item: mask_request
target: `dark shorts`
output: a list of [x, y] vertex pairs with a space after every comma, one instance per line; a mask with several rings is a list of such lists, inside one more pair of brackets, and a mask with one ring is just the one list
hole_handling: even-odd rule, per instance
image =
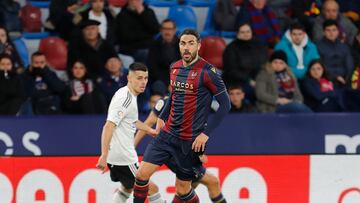
[[119, 166], [110, 164], [107, 164], [110, 171], [110, 177], [113, 182], [119, 182], [127, 189], [131, 189], [134, 187], [135, 179], [135, 175], [138, 168], [138, 164], [136, 162], [135, 164], [123, 166]]
[[[193, 167], [194, 173], [194, 178], [193, 176], [192, 181], [193, 183], [196, 182], [200, 181], [205, 174], [206, 172], [206, 168], [201, 164]], [[172, 158], [167, 162], [165, 164], [172, 172], [176, 174], [177, 172], [178, 167], [174, 158]]]
[[183, 180], [192, 180], [199, 175], [195, 169], [202, 164], [197, 154], [191, 149], [193, 141], [182, 140], [167, 133], [161, 130], [160, 134], [149, 143], [144, 154], [143, 161], [158, 165], [168, 164], [172, 160], [175, 164], [172, 165], [176, 166], [176, 171], [175, 171], [177, 178]]

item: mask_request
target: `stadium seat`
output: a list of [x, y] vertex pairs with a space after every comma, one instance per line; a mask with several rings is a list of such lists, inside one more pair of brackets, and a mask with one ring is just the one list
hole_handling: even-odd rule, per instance
[[209, 6], [207, 14], [204, 25], [204, 28], [202, 32], [200, 33], [202, 37], [211, 36], [211, 35], [215, 35], [215, 27], [213, 18], [213, 14], [215, 7], [215, 5], [210, 5], [212, 6]]
[[49, 66], [57, 70], [64, 70], [66, 69], [67, 61], [67, 45], [63, 39], [56, 37], [51, 37], [47, 38], [41, 39], [39, 47], [39, 51], [43, 52], [45, 55]]
[[215, 27], [213, 13], [214, 13], [215, 5], [213, 5], [209, 7], [209, 8], [207, 16], [205, 20], [205, 23], [203, 31], [202, 30], [201, 35], [202, 37], [211, 36], [220, 36], [226, 38], [232, 39], [236, 37], [236, 32], [226, 31], [216, 30]]
[[25, 43], [21, 38], [16, 38], [18, 39], [13, 40], [13, 42], [20, 57], [23, 63], [25, 69], [26, 68], [27, 68], [29, 64], [29, 52], [27, 47]]
[[40, 8], [34, 6], [30, 4], [28, 4], [21, 8], [21, 14], [20, 16], [23, 29], [23, 31], [22, 36], [27, 39], [40, 39], [45, 38], [49, 36], [49, 32], [42, 32], [42, 16]]
[[210, 63], [217, 67], [217, 68], [222, 69], [223, 65], [223, 60], [222, 62], [223, 55], [226, 45], [226, 43], [222, 37], [216, 36], [209, 36], [204, 38], [203, 38], [201, 42], [201, 47], [199, 53], [199, 55], [209, 62]]
[[179, 6], [174, 6], [170, 7], [168, 15], [168, 18], [174, 20], [176, 23], [177, 27], [177, 31], [178, 33], [181, 32], [187, 28], [197, 29], [197, 17], [194, 11], [191, 6], [185, 5], [177, 5]]
[[50, 36], [50, 33], [48, 32], [23, 32], [22, 34], [22, 38], [23, 37], [26, 39], [41, 39], [46, 38]]
[[216, 0], [184, 0], [185, 2], [185, 4], [195, 7], [207, 7], [212, 6], [216, 4]]
[[128, 0], [108, 0], [109, 5], [116, 7], [123, 7], [127, 4]]
[[30, 0], [32, 1], [28, 1], [32, 6], [40, 8], [49, 8], [50, 4], [50, 0], [46, 1], [42, 1]]
[[178, 0], [144, 0], [145, 3], [150, 6], [159, 7], [170, 7], [178, 5]]
[[40, 8], [35, 7], [29, 4], [28, 4], [21, 8], [20, 16], [23, 29], [24, 32], [41, 32], [42, 25], [41, 20], [41, 12]]

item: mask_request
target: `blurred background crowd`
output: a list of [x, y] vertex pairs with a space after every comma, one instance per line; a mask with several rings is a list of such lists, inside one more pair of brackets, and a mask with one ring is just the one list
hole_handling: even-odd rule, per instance
[[[0, 5], [0, 115], [100, 114], [105, 114], [113, 94], [120, 88], [127, 84], [127, 68], [133, 61], [145, 63], [149, 68], [149, 81], [147, 91], [138, 97], [139, 112], [145, 113], [151, 110], [157, 101], [168, 93], [170, 63], [180, 59], [178, 45], [178, 36], [186, 27], [198, 30], [202, 37], [200, 55], [217, 67], [228, 89], [232, 105], [231, 113], [268, 113], [353, 112], [360, 111], [360, 31], [360, 1], [356, 0], [179, 0], [40, 0], [33, 1], [19, 0], [1, 0]], [[216, 111], [216, 100], [211, 107]]]

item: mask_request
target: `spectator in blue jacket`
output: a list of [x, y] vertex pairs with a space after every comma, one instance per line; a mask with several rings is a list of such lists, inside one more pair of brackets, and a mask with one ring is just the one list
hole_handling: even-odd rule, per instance
[[309, 70], [303, 82], [303, 92], [305, 100], [305, 104], [309, 106], [313, 111], [318, 112], [338, 112], [343, 110], [340, 104], [340, 98], [335, 90], [332, 82], [328, 79], [326, 70], [324, 66], [320, 60], [316, 59], [311, 62], [309, 66]]
[[107, 60], [105, 67], [106, 71], [97, 79], [97, 82], [101, 91], [105, 97], [107, 104], [110, 104], [112, 97], [117, 90], [127, 84], [127, 80], [128, 70], [124, 68], [121, 60], [117, 57], [112, 57]]
[[289, 30], [285, 33], [280, 42], [275, 45], [275, 50], [281, 50], [285, 52], [287, 56], [289, 66], [297, 79], [303, 79], [309, 67], [309, 64], [312, 60], [320, 58], [316, 46], [309, 38], [305, 31], [305, 27], [298, 23], [294, 23], [296, 24], [291, 25]]

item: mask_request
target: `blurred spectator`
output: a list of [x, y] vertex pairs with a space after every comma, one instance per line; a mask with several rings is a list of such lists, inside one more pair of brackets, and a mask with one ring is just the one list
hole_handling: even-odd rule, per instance
[[164, 95], [158, 92], [155, 92], [151, 94], [149, 102], [150, 108], [150, 109], [154, 109], [155, 106], [158, 101], [164, 97]]
[[119, 46], [119, 50], [121, 54], [129, 55], [133, 57], [137, 62], [141, 62], [146, 63], [148, 52], [149, 47], [154, 43], [154, 37], [159, 31], [160, 26], [153, 10], [143, 3], [143, 0], [129, 0], [126, 6], [121, 9], [120, 13], [116, 16], [115, 23], [115, 34], [117, 42]]
[[285, 30], [289, 25], [291, 22], [290, 16], [291, 12], [291, 0], [269, 0], [267, 5], [272, 9], [276, 16], [279, 21], [279, 22], [281, 29], [281, 30]]
[[169, 83], [169, 68], [172, 63], [180, 59], [180, 53], [178, 43], [179, 45], [179, 39], [176, 35], [176, 26], [175, 22], [169, 19], [167, 19], [162, 22], [160, 32], [160, 38], [156, 40], [154, 45], [150, 48], [149, 52], [148, 63], [149, 70], [150, 84], [152, 84], [156, 81], [161, 81], [166, 88], [168, 87]]
[[109, 9], [105, 4], [105, 0], [90, 0], [91, 8], [90, 8], [85, 11], [81, 12], [81, 14], [82, 20], [86, 20], [91, 19], [100, 22], [99, 28], [100, 36], [111, 43], [113, 42], [114, 28], [113, 26], [114, 18]]
[[87, 72], [86, 66], [80, 61], [76, 61], [72, 66], [69, 84], [67, 86], [67, 90], [64, 98], [65, 102], [65, 107], [66, 111], [72, 114], [101, 114], [106, 112], [106, 105], [105, 100], [102, 94], [97, 90], [95, 85], [92, 80], [88, 78], [86, 74]]
[[281, 34], [280, 25], [278, 20], [276, 16], [269, 6], [267, 6], [267, 0], [251, 0], [248, 2], [243, 4], [238, 13], [236, 23], [236, 27], [240, 27], [238, 26], [245, 23], [249, 23], [254, 33], [254, 36], [263, 41], [267, 43], [272, 48], [275, 44], [280, 38]]
[[313, 36], [312, 34], [312, 30], [315, 19], [320, 13], [322, 2], [321, 0], [292, 0], [291, 3], [292, 17], [300, 23], [304, 25], [306, 29], [306, 33], [311, 37]]
[[109, 58], [118, 57], [112, 45], [106, 41], [102, 39], [99, 33], [99, 27], [98, 29], [99, 22], [94, 20], [85, 20], [81, 22], [80, 27], [82, 31], [82, 36], [78, 40], [76, 39], [71, 42], [69, 46], [68, 57], [68, 73], [70, 73], [71, 65], [77, 60], [83, 61], [88, 71], [88, 76], [93, 79], [95, 79], [103, 73], [106, 62]]
[[318, 50], [327, 70], [329, 78], [336, 86], [344, 86], [346, 85], [351, 74], [354, 68], [353, 60], [350, 49], [347, 44], [341, 42], [339, 38], [338, 39], [339, 34], [339, 30], [338, 26], [337, 21], [333, 20], [328, 20], [323, 23], [324, 36], [321, 41], [317, 43]]
[[348, 17], [357, 24], [359, 25], [360, 11], [360, 1], [358, 0], [337, 0], [338, 3], [340, 8], [340, 12], [344, 14], [344, 15]]
[[0, 3], [0, 26], [2, 26], [6, 28], [9, 32], [21, 32], [22, 30], [21, 22], [20, 17], [20, 4], [17, 2], [13, 0], [1, 0]]
[[352, 51], [354, 62], [355, 67], [359, 67], [360, 65], [360, 29], [355, 37], [352, 47]]
[[60, 37], [68, 41], [74, 36], [74, 32], [75, 26], [74, 21], [73, 23], [74, 18], [81, 8], [81, 5], [78, 4], [78, 0], [51, 0], [49, 10], [49, 16], [48, 21], [52, 23], [49, 27], [48, 24], [46, 27], [50, 28], [54, 28], [56, 32], [60, 33]]
[[13, 68], [12, 57], [6, 54], [2, 54], [0, 57], [0, 115], [14, 115], [18, 112], [23, 101], [23, 84], [21, 78], [16, 74]]
[[127, 85], [127, 77], [128, 73], [127, 69], [124, 68], [121, 60], [117, 57], [112, 57], [107, 60], [105, 67], [105, 71], [97, 80], [98, 85], [101, 91], [104, 95], [107, 103], [108, 106], [115, 92], [120, 88], [126, 85]]
[[261, 112], [269, 112], [288, 113], [292, 112], [297, 113], [306, 113], [311, 111], [307, 106], [303, 104], [303, 97], [298, 87], [297, 81], [291, 70], [287, 65], [287, 58], [285, 52], [278, 50], [273, 52], [270, 58], [270, 63], [262, 70], [261, 70], [256, 79], [256, 87], [257, 105], [257, 109]]
[[308, 69], [309, 64], [312, 60], [320, 58], [315, 44], [312, 43], [308, 37], [305, 31], [305, 27], [300, 24], [296, 23], [291, 25], [289, 30], [285, 33], [280, 42], [275, 46], [275, 50], [281, 50], [285, 52], [288, 60], [288, 64], [292, 70], [294, 74], [297, 79], [302, 79], [305, 75]]
[[9, 36], [9, 34], [6, 28], [1, 26], [0, 27], [0, 54], [6, 54], [10, 56], [12, 60], [13, 64], [12, 65], [13, 68], [12, 69], [18, 73], [22, 73], [24, 69], [22, 60], [21, 59], [18, 52], [17, 51], [15, 46], [11, 40]]
[[44, 54], [40, 52], [35, 52], [31, 57], [31, 63], [24, 73], [24, 79], [25, 93], [27, 98], [30, 98], [32, 105], [33, 112], [38, 115], [49, 114], [57, 114], [61, 113], [60, 102], [60, 95], [64, 93], [65, 87], [64, 82], [59, 79], [56, 74], [48, 67], [46, 63], [46, 59]]
[[337, 21], [339, 32], [339, 38], [341, 41], [351, 45], [357, 32], [357, 29], [353, 23], [353, 22], [343, 15], [344, 14], [339, 13], [339, 6], [335, 0], [328, 0], [324, 2], [321, 15], [318, 16], [315, 21], [313, 29], [313, 39], [315, 42], [320, 40], [323, 36], [322, 28], [323, 24], [326, 20], [333, 20]]
[[217, 30], [226, 31], [235, 31], [235, 24], [237, 16], [237, 11], [235, 6], [233, 0], [217, 0], [217, 2], [213, 12], [214, 18], [215, 29]]
[[312, 61], [309, 65], [309, 70], [303, 82], [303, 91], [305, 99], [305, 103], [315, 112], [338, 112], [343, 110], [340, 104], [340, 99], [335, 90], [332, 82], [328, 79], [325, 67], [323, 65], [319, 59]]
[[228, 88], [228, 93], [230, 98], [231, 104], [230, 114], [231, 113], [255, 113], [256, 111], [256, 110], [252, 104], [246, 100], [245, 99], [245, 93], [242, 88], [241, 85], [233, 85]]
[[255, 101], [254, 87], [255, 89], [255, 79], [262, 66], [267, 62], [268, 57], [268, 53], [267, 48], [265, 44], [257, 40], [253, 37], [251, 28], [249, 24], [242, 24], [238, 29], [237, 38], [228, 45], [225, 50], [223, 54], [223, 65], [224, 63], [223, 73], [222, 77], [226, 85], [229, 86], [236, 84], [240, 84], [243, 88], [246, 94], [247, 98], [251, 101]]

